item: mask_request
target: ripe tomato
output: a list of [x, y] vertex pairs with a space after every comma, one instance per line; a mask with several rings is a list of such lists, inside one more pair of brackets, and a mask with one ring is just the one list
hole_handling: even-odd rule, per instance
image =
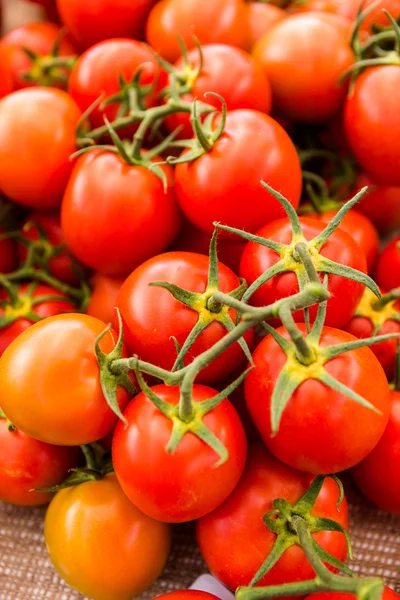
[[386, 16], [382, 9], [387, 9], [396, 20], [400, 15], [400, 0], [381, 0], [377, 4], [376, 0], [367, 0], [363, 3], [362, 0], [307, 0], [304, 2], [298, 3], [294, 2], [290, 7], [290, 12], [324, 12], [336, 14], [346, 18], [353, 22], [356, 20], [358, 12], [361, 7], [364, 10], [368, 9], [372, 3], [376, 5], [372, 11], [363, 22], [360, 29], [361, 32], [370, 32], [373, 25], [377, 25], [381, 27], [387, 27], [389, 24]]
[[[124, 274], [129, 272], [149, 257], [166, 249], [178, 233], [180, 222], [178, 209], [173, 189], [170, 184], [165, 192], [161, 179], [147, 168], [141, 166], [129, 165], [118, 155], [108, 151], [95, 150], [82, 156], [77, 160], [66, 189], [62, 203], [61, 218], [62, 228], [68, 248], [82, 262], [93, 269], [102, 271], [107, 274]], [[163, 169], [168, 181], [172, 181], [172, 167], [165, 165]]]
[[376, 268], [376, 280], [378, 284], [385, 289], [391, 290], [400, 286], [400, 235], [394, 238], [383, 250], [378, 260]]
[[[366, 172], [383, 184], [395, 186], [400, 186], [400, 172], [398, 168], [400, 157], [400, 148], [398, 144], [400, 133], [400, 123], [398, 117], [398, 108], [400, 101], [400, 67], [396, 65], [387, 65], [367, 69], [357, 78], [345, 104], [345, 125], [346, 135], [357, 161]], [[382, 138], [382, 129], [386, 131]]]
[[[76, 311], [76, 306], [64, 295], [56, 289], [44, 284], [33, 284], [33, 290], [31, 288], [32, 284], [26, 283], [22, 283], [18, 285], [18, 303], [13, 305], [6, 290], [0, 289], [0, 299], [6, 302], [5, 307], [0, 305], [0, 357], [6, 349], [21, 333], [27, 329], [38, 320], [63, 313]], [[8, 323], [11, 318], [10, 324], [1, 324], [3, 320]], [[59, 297], [59, 300], [55, 300], [54, 296]]]
[[[305, 600], [356, 600], [357, 596], [354, 594], [342, 592], [320, 592], [322, 593], [317, 593], [307, 596]], [[384, 591], [382, 596], [382, 600], [399, 600], [400, 595], [393, 590], [386, 586], [385, 585]]]
[[62, 490], [55, 496], [48, 509], [45, 520], [44, 532], [46, 545], [55, 568], [66, 581], [70, 585], [86, 596], [100, 600], [129, 600], [149, 587], [162, 571], [169, 554], [171, 539], [171, 534], [169, 526], [154, 520], [145, 515], [128, 500], [118, 484], [114, 474], [110, 474], [101, 480], [88, 482]]
[[[329, 275], [329, 289], [332, 295], [328, 302], [326, 324], [335, 327], [342, 327], [346, 325], [353, 315], [361, 298], [364, 288], [362, 284], [349, 280], [337, 275]], [[352, 240], [348, 233], [338, 228], [330, 237], [321, 250], [321, 255], [341, 264], [366, 272], [366, 259], [358, 244]], [[259, 244], [249, 242], [243, 252], [239, 272], [250, 286], [258, 277], [278, 261], [279, 255], [275, 252]], [[277, 275], [261, 286], [251, 297], [250, 302], [256, 306], [265, 306], [272, 303], [281, 298], [289, 296], [297, 292], [299, 288], [296, 273], [292, 271]], [[292, 238], [292, 229], [288, 219], [280, 219], [264, 226], [256, 234], [262, 237], [282, 243], [289, 244]], [[302, 216], [300, 220], [305, 238], [310, 240], [317, 236], [326, 227], [321, 222]], [[304, 321], [304, 311], [298, 311], [294, 315], [295, 320]], [[317, 312], [317, 307], [312, 307], [309, 312], [313, 320]]]
[[[49, 273], [57, 279], [68, 284], [73, 285], [79, 284], [79, 279], [75, 271], [76, 267], [73, 260], [66, 247], [60, 223], [60, 216], [58, 212], [42, 211], [33, 211], [26, 219], [20, 230], [20, 234], [25, 240], [36, 241], [40, 240], [40, 246], [45, 257], [52, 253], [54, 249], [64, 247], [61, 251], [48, 260]], [[21, 262], [25, 262], [27, 255], [27, 247], [19, 242], [18, 249]], [[48, 238], [44, 240], [40, 239], [40, 230]]]
[[248, 44], [249, 49], [251, 50], [257, 42], [279, 22], [287, 17], [287, 13], [283, 10], [273, 5], [255, 1], [256, 2], [249, 2], [247, 6], [248, 14], [248, 25], [249, 29]]
[[79, 109], [71, 97], [63, 91], [49, 88], [28, 88], [8, 95], [0, 101], [0, 188], [4, 194], [18, 203], [38, 209], [53, 209], [59, 205], [72, 168], [69, 157], [76, 149], [76, 135], [75, 131], [80, 115]]
[[178, 39], [179, 35], [188, 49], [195, 47], [194, 36], [203, 44], [220, 43], [245, 48], [247, 40], [246, 6], [243, 0], [209, 0], [205, 3], [201, 0], [163, 0], [155, 5], [151, 11], [146, 24], [146, 38], [151, 47], [164, 58], [173, 63], [181, 54]]
[[52, 493], [36, 492], [32, 489], [50, 487], [60, 484], [67, 476], [70, 469], [78, 466], [81, 461], [82, 456], [79, 448], [56, 446], [44, 443], [34, 439], [18, 430], [10, 431], [6, 419], [0, 418], [0, 500], [17, 505], [28, 506], [34, 506], [48, 503], [54, 497]]
[[357, 206], [357, 210], [367, 216], [373, 223], [379, 232], [383, 234], [400, 229], [400, 186], [392, 186], [381, 184], [365, 173], [361, 173], [357, 178], [354, 189], [358, 190], [365, 186], [369, 186], [369, 192]]
[[182, 590], [170, 592], [161, 595], [156, 598], [156, 600], [220, 600], [216, 596], [210, 593], [196, 590], [192, 589]]
[[[172, 430], [172, 420], [163, 414], [142, 391], [125, 409], [124, 416], [128, 422], [127, 426], [121, 421], [115, 429], [112, 449], [114, 469], [122, 488], [130, 500], [142, 511], [155, 519], [166, 522], [182, 522], [196, 519], [213, 510], [227, 498], [238, 482], [245, 465], [247, 448], [246, 436], [238, 414], [228, 400], [224, 400], [203, 417], [203, 422], [222, 443], [229, 453], [227, 460], [218, 466], [218, 456], [212, 448], [193, 433], [187, 432], [175, 450], [169, 454], [166, 449]], [[161, 399], [171, 405], [178, 405], [180, 392], [179, 387], [170, 387], [158, 384], [151, 389]], [[195, 383], [192, 396], [194, 403], [207, 401], [218, 394], [217, 390]]]
[[57, 6], [61, 19], [82, 50], [86, 49], [100, 41], [118, 37], [132, 38], [136, 39], [140, 38], [145, 20], [154, 0], [86, 0], [82, 2], [78, 0], [57, 0]]
[[[276, 536], [263, 522], [264, 515], [273, 508], [272, 504], [275, 499], [282, 498], [291, 503], [297, 502], [306, 490], [314, 477], [295, 470], [281, 463], [269, 453], [262, 444], [250, 445], [248, 459], [242, 478], [229, 498], [211, 513], [197, 521], [197, 539], [200, 550], [209, 569], [223, 584], [233, 590], [242, 585], [248, 585], [272, 549]], [[274, 585], [313, 578], [315, 574], [302, 549], [296, 545], [285, 551], [279, 560], [257, 585], [263, 586]], [[347, 503], [344, 498], [338, 513], [336, 506], [338, 495], [337, 484], [328, 478], [324, 483], [311, 514], [320, 517], [334, 519], [346, 528], [348, 524], [348, 514]], [[347, 549], [344, 535], [338, 532], [325, 531], [312, 534], [316, 541], [327, 551], [341, 560], [345, 560]]]
[[11, 93], [13, 90], [12, 63], [14, 54], [14, 48], [4, 48], [0, 46], [0, 99], [7, 95]]
[[388, 423], [384, 433], [377, 445], [367, 457], [352, 470], [353, 477], [363, 494], [382, 509], [400, 515], [400, 492], [397, 477], [400, 466], [400, 391], [392, 391], [391, 396], [391, 411]]
[[[17, 268], [18, 264], [17, 252], [17, 248], [15, 240], [10, 238], [5, 237], [4, 239], [0, 239], [0, 273], [9, 273], [13, 271]], [[0, 227], [0, 236], [4, 235], [6, 232], [4, 228]]]
[[[270, 334], [261, 341], [253, 354], [255, 368], [248, 374], [245, 384], [245, 396], [248, 408], [264, 442], [275, 456], [292, 467], [312, 473], [333, 473], [352, 467], [366, 457], [380, 439], [387, 423], [390, 410], [390, 399], [388, 383], [382, 367], [369, 348], [352, 350], [328, 361], [324, 367], [329, 374], [371, 403], [380, 413], [376, 413], [314, 379], [316, 362], [306, 367], [294, 358], [293, 371], [309, 374], [310, 378], [303, 382], [292, 395], [282, 416], [278, 433], [273, 437], [271, 427], [271, 400], [274, 387], [287, 357]], [[348, 333], [328, 327], [323, 327], [320, 347], [348, 342], [357, 339]], [[283, 327], [277, 330], [288, 340], [287, 330]], [[306, 327], [301, 323], [300, 331], [306, 335]]]
[[87, 314], [97, 318], [106, 323], [111, 322], [115, 317], [115, 311], [116, 299], [120, 289], [126, 277], [116, 276], [108, 276], [98, 272], [91, 278], [92, 289], [92, 293], [86, 310]]
[[262, 65], [272, 88], [274, 110], [279, 114], [296, 122], [313, 123], [325, 122], [334, 116], [340, 109], [346, 97], [347, 86], [339, 82], [339, 78], [355, 60], [349, 44], [350, 28], [347, 21], [335, 16], [316, 13], [291, 16], [280, 22], [258, 41], [252, 53]]
[[[177, 356], [175, 345], [171, 336], [175, 336], [181, 348], [203, 312], [213, 316], [207, 309], [206, 303], [197, 309], [191, 309], [175, 299], [169, 291], [161, 287], [148, 285], [154, 281], [165, 281], [183, 288], [191, 292], [202, 294], [206, 291], [209, 262], [208, 257], [199, 254], [182, 252], [169, 252], [152, 258], [145, 262], [130, 275], [120, 289], [116, 302], [124, 323], [124, 340], [132, 354], [137, 354], [142, 360], [150, 362], [165, 369], [171, 369]], [[197, 376], [196, 381], [204, 383], [210, 383], [222, 378], [231, 372], [245, 360], [245, 356], [239, 344], [233, 344]], [[227, 333], [226, 327], [214, 319], [199, 336], [191, 347], [184, 360], [185, 364], [189, 363], [197, 356], [212, 346]], [[223, 264], [218, 263], [219, 290], [228, 293], [239, 287], [240, 282], [237, 276]], [[236, 311], [222, 309], [222, 316], [229, 314], [235, 323]], [[249, 344], [252, 339], [252, 332], [245, 336]]]
[[[107, 328], [103, 322], [87, 315], [65, 314], [48, 318], [33, 325], [19, 336], [6, 350], [0, 360], [0, 393], [3, 410], [7, 417], [18, 429], [44, 442], [62, 445], [80, 445], [95, 441], [112, 431], [118, 418], [108, 406], [102, 392], [99, 377], [99, 368], [94, 350], [95, 340]], [[116, 333], [112, 329], [101, 339], [100, 346], [105, 353], [111, 352], [116, 342]], [[124, 408], [130, 398], [128, 392], [119, 387], [117, 395], [120, 408]]]
[[[283, 216], [284, 212], [279, 202], [268, 193], [259, 183], [263, 180], [286, 197], [294, 207], [298, 206], [301, 192], [302, 180], [301, 168], [296, 150], [289, 136], [274, 119], [257, 111], [243, 109], [232, 111], [228, 113], [224, 132], [211, 150], [193, 162], [178, 164], [175, 170], [175, 185], [179, 203], [187, 218], [197, 227], [212, 234], [214, 228], [213, 223], [217, 221], [223, 224], [253, 232], [266, 223]], [[219, 123], [219, 117], [215, 121], [215, 128]], [[246, 202], [246, 211], [243, 206], [244, 198]]]

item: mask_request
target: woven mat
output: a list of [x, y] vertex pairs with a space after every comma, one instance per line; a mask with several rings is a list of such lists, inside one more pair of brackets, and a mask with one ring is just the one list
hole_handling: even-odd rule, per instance
[[[43, 524], [44, 508], [26, 509], [11, 506], [0, 503], [0, 600], [84, 600], [83, 596], [73, 591], [59, 579], [48, 559], [43, 539]], [[347, 493], [351, 503], [351, 529], [355, 559], [352, 568], [358, 573], [367, 576], [374, 575], [384, 577], [388, 585], [400, 588], [400, 519], [379, 511], [359, 496], [352, 486], [347, 484]], [[161, 579], [156, 582], [148, 591], [141, 596], [141, 600], [149, 600], [167, 591], [188, 587], [199, 574], [206, 572], [206, 568], [196, 547], [193, 526], [189, 524], [175, 527], [173, 548], [169, 561]]]

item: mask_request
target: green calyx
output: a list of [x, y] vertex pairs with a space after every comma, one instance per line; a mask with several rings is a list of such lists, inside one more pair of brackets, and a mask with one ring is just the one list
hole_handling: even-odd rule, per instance
[[188, 55], [187, 50], [182, 38], [178, 37], [178, 39], [184, 64], [183, 68], [177, 69], [171, 64], [158, 55], [156, 55], [156, 58], [163, 69], [167, 71], [169, 75], [169, 84], [162, 92], [162, 96], [177, 99], [184, 95], [192, 92], [195, 83], [202, 71], [203, 67], [203, 55], [201, 46], [199, 41], [194, 35], [193, 39], [198, 52], [198, 66], [194, 67], [190, 62]]
[[400, 298], [400, 288], [396, 288], [386, 294], [379, 299], [378, 299], [372, 294], [370, 290], [366, 289], [357, 308], [355, 315], [357, 317], [361, 317], [368, 318], [371, 322], [373, 326], [373, 335], [377, 335], [379, 333], [386, 322], [391, 321], [400, 322], [400, 311], [397, 305]]
[[69, 74], [77, 60], [78, 56], [60, 56], [60, 45], [65, 34], [65, 30], [62, 29], [49, 55], [43, 56], [27, 48], [21, 47], [22, 50], [32, 63], [30, 69], [22, 74], [22, 79], [31, 83], [42, 86], [52, 86], [56, 85], [67, 86]]

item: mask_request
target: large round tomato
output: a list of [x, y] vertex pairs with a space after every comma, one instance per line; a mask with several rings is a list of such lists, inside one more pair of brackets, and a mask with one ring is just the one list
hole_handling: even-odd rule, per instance
[[281, 21], [259, 40], [254, 49], [253, 54], [262, 65], [272, 88], [274, 110], [279, 114], [296, 122], [315, 123], [326, 122], [338, 112], [345, 99], [347, 87], [338, 79], [355, 60], [349, 44], [349, 26], [347, 21], [336, 16], [313, 13], [312, 14], [294, 15]]
[[101, 480], [83, 483], [77, 486], [61, 490], [52, 501], [46, 514], [44, 531], [46, 545], [55, 568], [68, 583], [86, 596], [100, 600], [128, 600], [141, 594], [160, 574], [168, 557], [171, 540], [170, 526], [154, 520], [145, 515], [128, 500], [118, 484], [114, 473]]
[[[398, 117], [398, 108], [400, 101], [400, 65], [386, 65], [367, 69], [356, 80], [347, 98], [345, 106], [345, 127], [348, 140], [358, 162], [362, 168], [383, 184], [400, 186], [400, 171], [398, 167], [400, 159], [400, 121]], [[381, 136], [384, 129], [385, 135]]]
[[[170, 252], [152, 258], [145, 262], [130, 275], [122, 286], [116, 301], [124, 323], [124, 339], [131, 353], [136, 354], [142, 359], [166, 369], [171, 369], [177, 356], [175, 345], [172, 336], [176, 338], [181, 348], [200, 317], [206, 315], [210, 317], [210, 323], [194, 342], [185, 358], [185, 365], [212, 346], [227, 333], [227, 329], [217, 320], [211, 320], [214, 314], [207, 310], [206, 298], [203, 305], [191, 309], [175, 299], [169, 291], [161, 287], [148, 285], [154, 281], [165, 281], [183, 288], [191, 292], [206, 293], [209, 258], [199, 254], [183, 252]], [[210, 383], [222, 378], [228, 374], [244, 361], [245, 357], [242, 349], [237, 343], [230, 347], [199, 374], [196, 380], [205, 383]], [[239, 287], [240, 282], [237, 276], [223, 264], [218, 263], [219, 290], [228, 293]], [[223, 308], [220, 312], [222, 317], [229, 314], [235, 323], [237, 312]], [[246, 337], [249, 344], [252, 339], [251, 331]]]
[[9, 430], [7, 420], [0, 417], [0, 500], [21, 506], [32, 506], [46, 504], [52, 497], [53, 493], [36, 492], [32, 489], [50, 487], [60, 484], [67, 476], [70, 469], [78, 466], [82, 457], [79, 448], [56, 446], [41, 442], [17, 430]]
[[[7, 417], [18, 429], [44, 442], [62, 445], [78, 445], [92, 442], [106, 435], [114, 428], [117, 418], [107, 404], [101, 389], [98, 364], [94, 350], [96, 338], [107, 328], [102, 321], [88, 315], [65, 314], [48, 318], [33, 325], [19, 336], [6, 350], [0, 360], [0, 394], [2, 408]], [[115, 346], [116, 334], [111, 330], [101, 339], [100, 346], [103, 352], [110, 353]], [[130, 398], [128, 392], [119, 387], [117, 396], [120, 409], [124, 408]]]
[[8, 95], [0, 101], [0, 188], [8, 197], [17, 202], [34, 208], [47, 209], [55, 208], [59, 205], [73, 165], [68, 158], [76, 149], [76, 128], [80, 115], [79, 108], [71, 97], [63, 91], [49, 88], [27, 88]]
[[[107, 151], [95, 150], [84, 155], [77, 160], [63, 198], [61, 217], [62, 228], [68, 248], [82, 262], [92, 268], [108, 274], [125, 274], [133, 269], [146, 259], [166, 249], [178, 233], [180, 222], [178, 209], [172, 184], [164, 192], [162, 180], [146, 167], [129, 165], [117, 154]], [[166, 165], [163, 169], [168, 181], [172, 181], [172, 168]]]
[[400, 287], [400, 235], [394, 238], [383, 250], [378, 260], [376, 268], [376, 277], [377, 283], [385, 289], [389, 290]]
[[62, 21], [74, 38], [81, 49], [85, 49], [103, 40], [119, 37], [132, 38], [136, 39], [140, 38], [146, 17], [155, 0], [84, 0], [57, 0], [57, 7]]
[[[318, 369], [318, 347], [316, 361], [308, 366], [303, 365], [294, 357], [292, 361], [292, 372], [307, 377], [291, 396], [282, 416], [278, 433], [272, 435], [271, 422], [271, 403], [274, 387], [286, 361], [286, 355], [270, 334], [258, 346], [253, 354], [255, 368], [248, 374], [245, 384], [245, 394], [247, 405], [265, 444], [279, 459], [292, 467], [312, 473], [332, 473], [350, 468], [365, 458], [378, 442], [388, 421], [390, 409], [390, 397], [388, 383], [382, 367], [369, 348], [352, 350], [328, 361], [324, 366], [328, 373], [372, 404], [379, 413], [375, 412], [334, 390], [314, 378]], [[319, 346], [324, 347], [356, 340], [351, 334], [324, 326]], [[277, 330], [287, 339], [291, 339], [283, 326]], [[302, 333], [306, 335], [306, 327], [302, 323], [299, 327]]]
[[249, 29], [248, 34], [248, 46], [250, 51], [258, 41], [261, 38], [280, 21], [281, 21], [287, 17], [287, 13], [283, 10], [276, 6], [262, 2], [254, 1], [247, 4], [248, 14], [248, 25]]
[[170, 61], [175, 61], [181, 54], [177, 36], [181, 38], [187, 48], [193, 48], [195, 44], [195, 36], [203, 44], [220, 43], [238, 47], [246, 48], [247, 36], [246, 7], [243, 0], [209, 0], [205, 3], [201, 0], [162, 0], [156, 4], [150, 13], [146, 26], [146, 37], [149, 44], [164, 58]]
[[97, 318], [106, 323], [111, 322], [115, 317], [116, 298], [122, 285], [125, 280], [125, 277], [119, 276], [108, 276], [98, 272], [91, 278], [92, 289], [92, 293], [86, 310], [87, 314]]
[[[328, 301], [327, 309], [326, 324], [336, 327], [343, 327], [352, 317], [361, 298], [364, 288], [362, 284], [349, 280], [337, 275], [330, 275], [328, 284], [331, 297]], [[366, 258], [358, 245], [343, 229], [337, 229], [330, 237], [321, 250], [320, 255], [337, 262], [354, 268], [366, 273]], [[243, 253], [239, 271], [241, 276], [245, 278], [249, 285], [279, 260], [279, 254], [257, 243], [249, 242]], [[277, 275], [264, 284], [252, 295], [250, 300], [251, 304], [258, 306], [266, 306], [284, 297], [290, 296], [299, 290], [296, 274], [293, 270]], [[264, 226], [257, 233], [260, 237], [286, 244], [290, 244], [292, 237], [292, 229], [288, 219], [280, 219]], [[305, 238], [310, 240], [317, 236], [326, 226], [320, 222], [302, 216], [300, 220]], [[304, 320], [304, 311], [299, 311], [294, 314], [295, 319], [300, 321]], [[312, 307], [309, 313], [314, 320], [317, 311], [317, 307]]]
[[[213, 223], [217, 221], [223, 224], [253, 232], [263, 225], [284, 215], [283, 207], [260, 184], [261, 179], [281, 193], [297, 208], [300, 198], [302, 182], [302, 175], [297, 152], [289, 136], [274, 119], [257, 111], [243, 109], [231, 111], [227, 116], [225, 131], [209, 152], [192, 162], [177, 165], [175, 172], [175, 183], [178, 200], [183, 211], [189, 220], [202, 230], [212, 232], [214, 228]], [[219, 123], [219, 117], [215, 122], [215, 128]]]
[[383, 234], [400, 229], [400, 186], [393, 186], [381, 184], [369, 175], [365, 173], [361, 173], [357, 178], [354, 189], [358, 190], [365, 186], [369, 186], [369, 192], [357, 206], [357, 210], [367, 216], [375, 226], [379, 232]]
[[[11, 238], [4, 237], [3, 239], [0, 239], [0, 273], [8, 273], [13, 271], [17, 268], [18, 264], [17, 251], [17, 246], [15, 240]], [[4, 228], [0, 227], [0, 237], [6, 234]]]
[[[130, 500], [146, 514], [163, 522], [181, 522], [194, 520], [213, 510], [227, 498], [238, 482], [245, 465], [247, 448], [246, 436], [238, 414], [229, 401], [225, 399], [203, 417], [203, 422], [228, 450], [228, 458], [222, 465], [218, 465], [218, 455], [211, 447], [190, 431], [185, 434], [175, 450], [170, 454], [166, 449], [172, 432], [173, 422], [160, 411], [143, 391], [125, 409], [124, 416], [128, 422], [127, 426], [121, 421], [115, 429], [112, 449], [114, 469], [122, 488]], [[161, 400], [172, 405], [179, 404], [180, 388], [158, 384], [151, 389]], [[218, 394], [217, 390], [195, 383], [192, 395], [194, 403], [205, 402]]]
[[[276, 536], [263, 522], [264, 515], [273, 508], [272, 504], [275, 499], [282, 498], [293, 504], [304, 494], [312, 480], [312, 476], [294, 470], [275, 459], [262, 444], [250, 445], [247, 463], [242, 478], [229, 498], [215, 510], [197, 522], [197, 538], [200, 550], [211, 572], [224, 584], [233, 590], [242, 585], [248, 585], [272, 549]], [[257, 585], [264, 586], [313, 579], [315, 574], [302, 549], [298, 545], [286, 550], [278, 561]], [[334, 481], [326, 479], [312, 511], [312, 515], [335, 520], [345, 527], [349, 526], [347, 504], [344, 498], [339, 513], [336, 508], [338, 497], [338, 488]], [[327, 551], [341, 560], [345, 560], [347, 549], [344, 535], [338, 532], [325, 531], [312, 534], [316, 541]]]

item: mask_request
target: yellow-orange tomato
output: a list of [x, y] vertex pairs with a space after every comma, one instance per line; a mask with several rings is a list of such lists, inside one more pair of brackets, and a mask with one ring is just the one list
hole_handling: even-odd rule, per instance
[[111, 276], [100, 273], [96, 273], [91, 280], [93, 287], [92, 295], [86, 310], [87, 314], [97, 318], [107, 323], [112, 322], [115, 317], [115, 308], [116, 304], [115, 300], [122, 285], [126, 278], [122, 276]]
[[94, 600], [128, 600], [144, 591], [160, 575], [169, 554], [171, 533], [168, 525], [152, 519], [144, 514], [129, 501], [122, 491], [113, 473], [101, 480], [92, 481], [61, 490], [52, 501], [46, 514], [44, 530], [46, 544], [53, 564], [58, 572], [70, 585]]

